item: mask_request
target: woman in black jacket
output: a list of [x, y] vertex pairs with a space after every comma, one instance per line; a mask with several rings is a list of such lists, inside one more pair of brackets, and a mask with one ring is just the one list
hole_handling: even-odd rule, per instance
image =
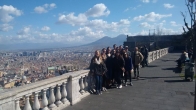
[[131, 73], [133, 72], [133, 67], [132, 58], [127, 55], [129, 54], [125, 53], [124, 52], [123, 58], [124, 56], [125, 64], [125, 86], [127, 86], [127, 80], [129, 76], [130, 82], [131, 87], [133, 85], [132, 82], [132, 77]]
[[123, 72], [126, 70], [124, 69], [125, 63], [123, 58], [120, 54], [120, 52], [118, 49], [116, 52], [116, 55], [114, 59], [114, 66], [115, 78], [118, 85], [117, 84], [117, 88], [122, 88], [122, 85], [121, 78], [123, 74]]
[[96, 82], [95, 86], [96, 92], [97, 96], [98, 95], [102, 94], [101, 90], [102, 88], [102, 84], [103, 76], [107, 71], [106, 67], [103, 61], [99, 51], [97, 50], [96, 49], [94, 57], [92, 58], [91, 63], [90, 70], [92, 74], [93, 72]]

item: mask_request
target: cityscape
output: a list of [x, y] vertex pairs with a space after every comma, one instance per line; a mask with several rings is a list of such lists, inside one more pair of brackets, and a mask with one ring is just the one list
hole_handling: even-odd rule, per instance
[[86, 47], [82, 48], [76, 47], [77, 48], [72, 47], [72, 48], [59, 49], [43, 50], [25, 51], [5, 52], [1, 52], [0, 55], [0, 74], [1, 80], [0, 78], [1, 85], [1, 89], [7, 89], [15, 87], [20, 86], [24, 83], [26, 84], [31, 83], [49, 78], [64, 74], [71, 71], [76, 71], [84, 69], [86, 69], [89, 67], [90, 61], [94, 53], [95, 48], [90, 48]]

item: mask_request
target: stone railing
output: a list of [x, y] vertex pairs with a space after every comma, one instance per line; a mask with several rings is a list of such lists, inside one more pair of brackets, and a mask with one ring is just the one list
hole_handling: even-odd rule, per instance
[[89, 95], [88, 90], [88, 74], [89, 70], [82, 70], [80, 71], [72, 72], [48, 79], [41, 81], [22, 86], [15, 88], [9, 89], [9, 91], [0, 93], [0, 110], [40, 110], [40, 108], [43, 110], [61, 110], [67, 106], [72, 105], [76, 103], [86, 96]]
[[148, 63], [150, 63], [155, 60], [158, 59], [163, 56], [167, 54], [172, 51], [173, 51], [173, 47], [167, 47], [169, 48], [165, 48], [154, 51], [149, 52], [148, 55]]

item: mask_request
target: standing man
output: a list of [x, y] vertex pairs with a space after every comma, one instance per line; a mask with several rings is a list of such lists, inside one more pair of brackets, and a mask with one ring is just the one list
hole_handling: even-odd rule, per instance
[[125, 52], [127, 53], [128, 57], [131, 57], [131, 53], [128, 49], [128, 46], [125, 46]]
[[[134, 78], [140, 79], [139, 78], [140, 73], [139, 68], [140, 64], [143, 60], [144, 58], [142, 54], [138, 51], [138, 47], [135, 47], [135, 51], [133, 53], [132, 57], [134, 68]], [[137, 72], [137, 77], [136, 74], [136, 70]]]
[[147, 47], [146, 46], [145, 44], [144, 47], [144, 67], [145, 65], [148, 66], [148, 52], [149, 52]]

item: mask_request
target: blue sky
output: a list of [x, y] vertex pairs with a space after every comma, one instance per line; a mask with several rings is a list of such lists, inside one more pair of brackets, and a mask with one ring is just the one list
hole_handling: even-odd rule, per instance
[[[121, 34], [132, 35], [148, 35], [151, 29], [151, 35], [153, 30], [157, 31], [160, 30], [159, 33], [164, 34], [181, 34], [182, 32], [183, 18], [180, 13], [180, 11], [185, 12], [187, 11], [184, 0], [1, 0], [0, 5], [0, 43], [3, 44], [32, 43], [75, 43], [82, 44], [91, 42], [101, 38], [105, 36], [115, 37]], [[188, 12], [187, 14], [187, 21], [189, 22]]]

